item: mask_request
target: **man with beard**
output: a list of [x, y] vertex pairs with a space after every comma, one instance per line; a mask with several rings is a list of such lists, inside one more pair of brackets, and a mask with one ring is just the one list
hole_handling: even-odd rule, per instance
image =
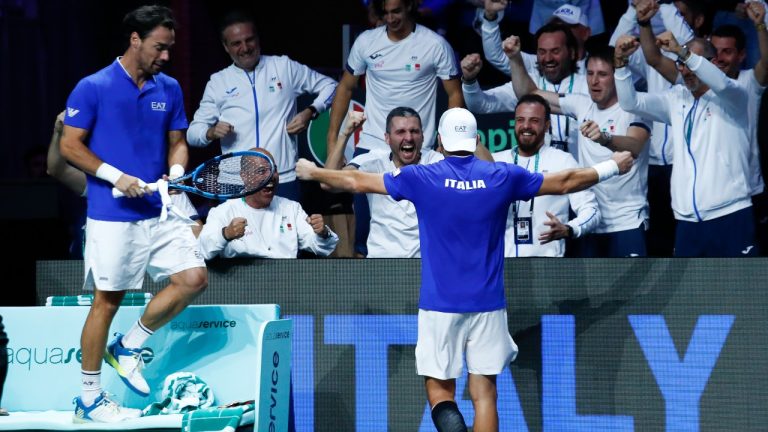
[[324, 170], [302, 158], [297, 164], [297, 174], [300, 179], [318, 181], [349, 192], [387, 194], [393, 198], [412, 202], [417, 212], [422, 259], [418, 319], [418, 334], [415, 352], [417, 373], [423, 378], [433, 421], [438, 431], [467, 432], [467, 426], [456, 402], [456, 381], [462, 374], [465, 363], [469, 373], [468, 386], [475, 413], [473, 431], [498, 431], [497, 377], [517, 355], [517, 348], [508, 330], [507, 305], [504, 292], [504, 234], [508, 209], [512, 202], [529, 200], [538, 195], [573, 193], [628, 171], [633, 161], [629, 152], [621, 152], [593, 167], [567, 170], [554, 173], [532, 173], [516, 165], [479, 160], [473, 155], [479, 139], [475, 117], [464, 108], [452, 108], [442, 114], [438, 128], [438, 139], [445, 152], [445, 159], [429, 165], [411, 164], [384, 174], [365, 173], [358, 170]]
[[[425, 146], [430, 149], [434, 147], [437, 88], [440, 81], [447, 96], [447, 107], [464, 107], [464, 102], [459, 81], [459, 71], [453, 49], [445, 38], [426, 27], [416, 23], [419, 0], [372, 0], [371, 5], [373, 12], [385, 24], [361, 33], [352, 45], [344, 72], [333, 100], [327, 137], [327, 154], [332, 153], [336, 147], [341, 125], [361, 76], [365, 74], [365, 111], [368, 117], [360, 133], [360, 139], [355, 150], [355, 156], [376, 149], [388, 151], [384, 136], [386, 125], [386, 115], [393, 109], [399, 106], [411, 107], [419, 114], [424, 123]], [[356, 195], [354, 201], [355, 225], [355, 251], [358, 256], [366, 256], [366, 241], [368, 234], [370, 216], [365, 196]]]
[[[387, 152], [375, 150], [353, 158], [343, 169], [382, 174], [408, 165], [417, 164], [426, 165], [442, 160], [443, 155], [435, 151], [423, 148], [424, 136], [420, 116], [414, 109], [406, 107], [398, 107], [389, 112], [386, 121], [385, 140], [391, 150]], [[420, 257], [418, 222], [413, 204], [406, 200], [396, 201], [387, 195], [369, 193], [367, 196], [371, 214], [370, 231], [367, 241], [367, 258], [415, 258]], [[339, 142], [343, 143], [367, 120], [362, 112], [350, 111], [343, 131], [340, 135]], [[327, 159], [325, 167], [332, 168], [341, 167], [343, 145], [337, 145]]]
[[[325, 224], [322, 216], [318, 214], [307, 215], [299, 203], [276, 195], [279, 183], [279, 172], [276, 171], [271, 181], [262, 189], [241, 199], [231, 199], [211, 209], [199, 237], [200, 249], [205, 259], [209, 259], [219, 256], [225, 258], [244, 257], [267, 258], [296, 258], [300, 250], [307, 250], [319, 256], [326, 256], [332, 253], [340, 238]], [[273, 155], [264, 149], [259, 150], [274, 160]]]
[[[578, 73], [576, 60], [577, 52], [577, 42], [571, 31], [561, 24], [549, 23], [539, 29], [536, 35], [537, 45], [537, 61], [535, 69], [522, 70], [542, 89], [564, 94], [579, 93], [586, 94], [588, 89], [584, 74]], [[514, 112], [518, 96], [510, 82], [483, 92], [476, 80], [483, 63], [479, 54], [470, 54], [461, 60], [462, 78], [462, 88], [468, 108], [475, 113]], [[578, 160], [578, 125], [571, 118], [553, 113], [548, 131], [551, 137], [550, 146], [569, 152]]]
[[[161, 178], [170, 165], [170, 172], [181, 171], [188, 160], [188, 148], [183, 134], [187, 124], [180, 87], [177, 81], [159, 72], [169, 60], [169, 52], [175, 41], [175, 21], [170, 9], [160, 6], [143, 6], [127, 14], [123, 21], [127, 45], [126, 51], [109, 66], [81, 80], [69, 96], [60, 145], [61, 154], [71, 163], [87, 174], [88, 206], [84, 259], [85, 271], [84, 289], [94, 289], [94, 299], [81, 334], [81, 374], [82, 394], [75, 399], [74, 423], [96, 422], [113, 423], [141, 416], [141, 410], [120, 407], [101, 387], [101, 364], [104, 359], [115, 369], [123, 382], [135, 393], [146, 397], [151, 390], [143, 375], [142, 346], [151, 335], [185, 309], [207, 286], [207, 270], [198, 250], [197, 241], [188, 226], [189, 219], [178, 217], [171, 211], [166, 221], [161, 218], [162, 203], [160, 197], [150, 192], [145, 183]], [[141, 289], [146, 272], [155, 280], [170, 279], [170, 283], [152, 298], [140, 318], [124, 335], [116, 333], [116, 338], [107, 345], [109, 328], [127, 290]], [[115, 199], [112, 195], [113, 186], [122, 192], [126, 198]]]
[[[309, 68], [285, 56], [262, 56], [259, 37], [252, 16], [235, 10], [224, 17], [220, 29], [221, 43], [233, 62], [230, 66], [213, 74], [208, 82], [202, 99], [187, 132], [187, 138], [191, 146], [206, 146], [215, 140], [220, 140], [223, 153], [246, 150], [253, 147], [270, 150], [275, 155], [277, 171], [284, 177], [279, 195], [294, 200], [302, 198], [299, 184], [295, 179], [295, 164], [297, 157], [297, 134], [307, 129], [309, 121], [328, 108], [336, 87], [336, 81]], [[312, 104], [297, 112], [296, 97], [302, 94], [317, 94]]]
[[[729, 78], [711, 62], [716, 53], [709, 41], [698, 38], [681, 47], [670, 33], [662, 33], [654, 43], [677, 57], [676, 70], [683, 75], [684, 85], [675, 85], [669, 91], [659, 94], [637, 93], [631, 83], [632, 74], [625, 66], [625, 56], [617, 57], [615, 77], [619, 101], [623, 109], [651, 119], [669, 124], [672, 137], [674, 162], [671, 179], [672, 207], [677, 220], [674, 255], [686, 257], [753, 256], [757, 254], [753, 213], [751, 207], [749, 157], [750, 150], [749, 97], [745, 88]], [[638, 46], [630, 41], [622, 50], [630, 53]]]
[[[594, 193], [589, 189], [565, 195], [549, 195], [533, 198], [529, 201], [516, 201], [510, 207], [505, 235], [505, 257], [545, 256], [554, 257], [561, 257], [565, 254], [566, 239], [578, 238], [592, 231], [600, 223], [600, 214]], [[555, 172], [567, 169], [577, 168], [578, 164], [570, 154], [546, 145], [544, 137], [549, 126], [550, 107], [543, 98], [534, 94], [528, 94], [519, 99], [515, 112], [515, 134], [517, 146], [513, 149], [493, 154], [495, 160], [514, 164], [522, 167], [531, 172]], [[576, 215], [575, 219], [568, 221], [570, 208]]]
[[[498, 70], [508, 75], [510, 71], [508, 61], [501, 47], [502, 41], [499, 25], [504, 16], [504, 12], [509, 0], [483, 0], [483, 6], [478, 13], [481, 17], [482, 21], [481, 27], [483, 48], [486, 59]], [[551, 15], [544, 25], [553, 23], [561, 25], [569, 29], [574, 36], [576, 44], [577, 66], [580, 71], [585, 67], [585, 59], [586, 53], [585, 44], [593, 33], [589, 22], [591, 18], [577, 5], [565, 3], [551, 10]], [[537, 55], [523, 52], [522, 56], [529, 72], [534, 72], [537, 67]], [[543, 20], [539, 20], [536, 26], [536, 30], [530, 32], [537, 35]]]
[[583, 240], [581, 255], [588, 257], [626, 257], [647, 256], [645, 234], [647, 214], [647, 173], [649, 126], [637, 116], [626, 112], [619, 107], [613, 76], [613, 49], [607, 46], [590, 52], [587, 61], [587, 81], [589, 85], [589, 96], [581, 94], [560, 94], [536, 88], [535, 84], [524, 71], [524, 66], [520, 53], [520, 39], [513, 35], [504, 41], [503, 48], [510, 60], [513, 85], [517, 94], [537, 93], [547, 100], [555, 113], [567, 115], [580, 124], [579, 149], [579, 162], [583, 165], [591, 165], [609, 159], [615, 150], [630, 151], [637, 160], [629, 174], [600, 184], [592, 188], [596, 196], [602, 218], [594, 233]]

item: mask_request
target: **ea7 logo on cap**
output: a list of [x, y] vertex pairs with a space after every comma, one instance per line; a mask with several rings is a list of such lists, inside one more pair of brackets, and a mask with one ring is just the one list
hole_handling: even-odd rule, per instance
[[467, 126], [465, 125], [457, 125], [454, 128], [456, 133], [457, 132], [466, 132], [467, 130]]

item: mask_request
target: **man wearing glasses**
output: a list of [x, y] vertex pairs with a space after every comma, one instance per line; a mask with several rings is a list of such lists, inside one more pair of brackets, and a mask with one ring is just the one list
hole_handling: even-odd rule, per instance
[[[690, 257], [756, 256], [758, 252], [750, 197], [749, 164], [750, 146], [747, 91], [736, 82], [730, 79], [710, 61], [716, 56], [711, 42], [697, 37], [681, 47], [671, 33], [663, 33], [654, 40], [652, 46], [648, 42], [648, 33], [641, 30], [641, 41], [647, 59], [651, 58], [647, 51], [654, 50], [660, 55], [659, 48], [674, 54], [677, 60], [666, 59], [651, 65], [663, 75], [682, 74], [683, 82], [662, 93], [636, 93], [632, 83], [632, 74], [626, 66], [628, 56], [639, 47], [637, 39], [623, 36], [616, 43], [615, 61], [615, 80], [619, 101], [624, 110], [670, 125], [673, 147], [673, 166], [671, 180], [672, 207], [677, 221], [674, 255]], [[637, 8], [638, 20], [642, 20], [641, 28], [656, 11]]]

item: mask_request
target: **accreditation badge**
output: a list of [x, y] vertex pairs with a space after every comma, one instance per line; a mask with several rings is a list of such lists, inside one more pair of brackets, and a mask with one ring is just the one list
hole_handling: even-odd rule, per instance
[[515, 240], [515, 244], [533, 244], [532, 233], [532, 217], [515, 217], [514, 220]]

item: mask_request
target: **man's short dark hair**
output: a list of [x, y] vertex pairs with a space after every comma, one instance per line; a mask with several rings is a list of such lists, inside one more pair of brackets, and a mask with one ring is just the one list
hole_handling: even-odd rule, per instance
[[545, 33], [554, 33], [561, 32], [565, 35], [566, 41], [566, 46], [570, 53], [570, 57], [572, 61], [573, 72], [576, 72], [578, 66], [576, 62], [578, 55], [578, 42], [569, 26], [556, 22], [550, 22], [539, 28], [539, 29], [535, 34], [534, 39], [538, 45], [539, 38]]
[[126, 40], [129, 40], [132, 33], [136, 32], [141, 40], [145, 39], [149, 33], [159, 26], [163, 26], [170, 30], [174, 30], [176, 26], [176, 22], [171, 9], [167, 7], [158, 5], [147, 5], [138, 8], [126, 14], [123, 20], [123, 24]]
[[420, 129], [422, 126], [422, 122], [420, 116], [417, 111], [409, 107], [397, 107], [390, 111], [387, 117], [386, 122], [386, 133], [390, 133], [392, 119], [395, 117], [414, 117], [418, 120]]
[[519, 99], [515, 111], [516, 113], [517, 108], [524, 104], [538, 104], [543, 106], [545, 110], [545, 121], [550, 119], [551, 112], [551, 108], [548, 102], [541, 96], [537, 94], [533, 93], [529, 93], [520, 98]]
[[[416, 20], [418, 13], [418, 4], [417, 0], [401, 0], [401, 6], [405, 9], [408, 16], [414, 20]], [[383, 18], [384, 14], [384, 4], [386, 0], [372, 0], [371, 5], [372, 10], [378, 18]]]
[[598, 59], [608, 63], [613, 70], [614, 53], [615, 51], [614, 47], [607, 45], [601, 45], [591, 48], [589, 51], [584, 65], [588, 65], [591, 59]]
[[219, 32], [222, 42], [226, 42], [224, 36], [224, 31], [230, 26], [236, 24], [250, 24], [253, 26], [254, 34], [258, 36], [257, 29], [254, 16], [249, 12], [242, 10], [233, 10], [224, 15], [219, 24]]
[[746, 45], [746, 38], [744, 33], [738, 26], [731, 24], [726, 24], [718, 27], [712, 32], [710, 39], [715, 36], [725, 38], [734, 38], [735, 40], [736, 47], [739, 52], [745, 49]]

